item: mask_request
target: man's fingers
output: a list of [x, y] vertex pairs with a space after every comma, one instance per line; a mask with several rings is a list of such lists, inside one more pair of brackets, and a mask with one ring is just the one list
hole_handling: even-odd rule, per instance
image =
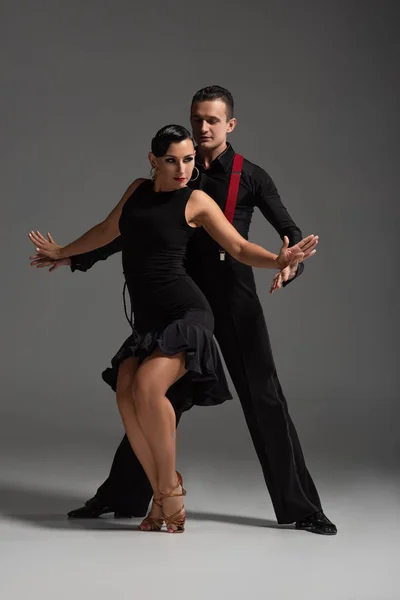
[[271, 286], [270, 291], [271, 294], [275, 292], [278, 288], [277, 283], [276, 284], [275, 280]]
[[282, 273], [278, 273], [274, 278], [271, 286], [270, 291], [271, 294], [278, 289], [280, 289], [282, 285]]
[[290, 273], [289, 269], [284, 269], [280, 274], [280, 278], [281, 282], [286, 281], [289, 279]]
[[46, 265], [44, 266], [52, 264], [52, 261], [47, 260], [49, 259], [39, 258], [41, 259], [36, 259], [31, 261], [30, 264], [31, 266], [44, 265], [42, 264]]

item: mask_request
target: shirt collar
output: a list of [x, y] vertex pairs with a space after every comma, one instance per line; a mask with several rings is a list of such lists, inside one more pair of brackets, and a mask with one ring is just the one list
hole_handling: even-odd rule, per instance
[[[216, 168], [222, 169], [224, 172], [228, 172], [232, 164], [235, 153], [229, 141], [227, 144], [227, 148], [211, 162], [210, 167], [205, 172], [210, 170]], [[195, 161], [198, 167], [204, 169], [203, 165], [199, 161]]]

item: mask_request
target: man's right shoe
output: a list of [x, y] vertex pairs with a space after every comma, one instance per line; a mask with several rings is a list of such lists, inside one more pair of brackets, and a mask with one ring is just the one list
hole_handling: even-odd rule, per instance
[[68, 518], [73, 519], [93, 519], [105, 514], [114, 512], [114, 518], [132, 518], [133, 515], [128, 513], [127, 511], [114, 511], [114, 509], [107, 505], [95, 496], [87, 501], [83, 506], [69, 512], [68, 514]]

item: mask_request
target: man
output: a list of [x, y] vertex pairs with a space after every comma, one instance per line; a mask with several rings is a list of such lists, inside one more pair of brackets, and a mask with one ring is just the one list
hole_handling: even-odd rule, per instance
[[[245, 417], [273, 504], [278, 523], [285, 524], [296, 523], [296, 528], [327, 535], [336, 535], [336, 528], [323, 513], [317, 491], [306, 466], [296, 431], [289, 415], [287, 405], [277, 375], [261, 305], [257, 295], [252, 269], [227, 256], [222, 261], [217, 244], [201, 229], [193, 237], [187, 252], [187, 269], [208, 299], [215, 317], [215, 334], [240, 400]], [[192, 186], [204, 189], [224, 210], [235, 152], [227, 141], [227, 136], [236, 126], [233, 98], [229, 91], [219, 86], [211, 86], [198, 91], [191, 101], [191, 124], [197, 147], [196, 165], [201, 174]], [[108, 512], [114, 512], [115, 516], [141, 516], [146, 513], [151, 495], [150, 485], [125, 435], [117, 450], [108, 479], [99, 488], [94, 498], [87, 501], [84, 506], [68, 513], [70, 518], [95, 518]], [[244, 159], [233, 225], [247, 238], [254, 207], [257, 207], [282, 238], [287, 235], [291, 246], [302, 239], [302, 234], [283, 205], [273, 181], [265, 171]], [[84, 255], [74, 257], [61, 263], [70, 264], [72, 270], [86, 271], [99, 260], [103, 260], [121, 249], [119, 237], [109, 245]], [[292, 269], [286, 268], [274, 280], [272, 291], [286, 285], [303, 271], [303, 263]], [[50, 261], [36, 256], [31, 263], [38, 266], [48, 266]], [[53, 264], [51, 270], [61, 265]]]

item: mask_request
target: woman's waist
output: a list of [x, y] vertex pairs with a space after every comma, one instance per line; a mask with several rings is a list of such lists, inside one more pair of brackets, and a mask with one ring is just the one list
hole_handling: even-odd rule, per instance
[[155, 307], [162, 312], [177, 308], [187, 309], [191, 307], [196, 308], [209, 309], [208, 302], [202, 292], [186, 272], [184, 274], [172, 276], [168, 278], [163, 277], [159, 278], [152, 276], [151, 278], [128, 274], [125, 275], [126, 282], [131, 302], [133, 308], [145, 308]]
[[169, 270], [169, 271], [153, 269], [149, 271], [124, 270], [124, 276], [129, 290], [139, 289], [152, 291], [153, 292], [162, 288], [162, 289], [175, 284], [178, 282], [184, 282], [189, 276], [184, 268], [183, 268]]

